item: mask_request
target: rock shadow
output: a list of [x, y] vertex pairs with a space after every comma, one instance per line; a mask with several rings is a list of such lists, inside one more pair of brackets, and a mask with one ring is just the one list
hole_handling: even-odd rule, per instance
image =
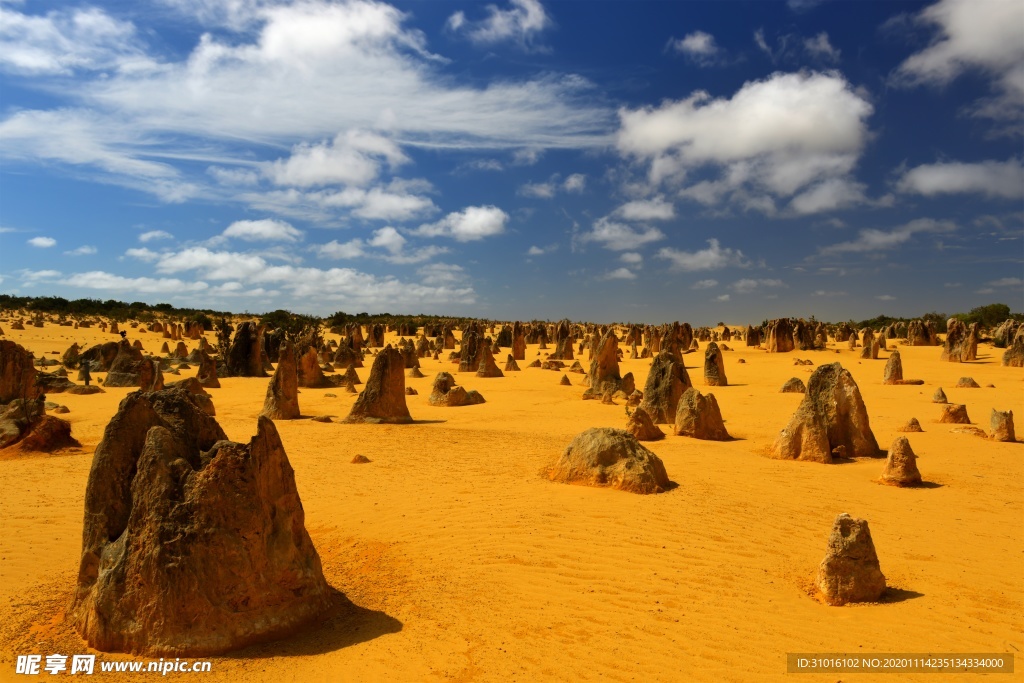
[[328, 613], [317, 622], [312, 623], [295, 635], [276, 641], [255, 645], [226, 654], [225, 658], [240, 659], [253, 659], [277, 657], [294, 657], [324, 654], [373, 640], [384, 635], [401, 632], [403, 623], [383, 612], [358, 606], [339, 591], [332, 588], [331, 600], [332, 606]]

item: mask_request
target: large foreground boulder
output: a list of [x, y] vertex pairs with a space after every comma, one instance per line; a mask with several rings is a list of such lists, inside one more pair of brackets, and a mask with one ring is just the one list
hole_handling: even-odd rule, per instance
[[829, 538], [827, 554], [819, 566], [816, 583], [823, 598], [828, 604], [837, 606], [849, 603], [878, 601], [886, 590], [886, 584], [873, 543], [867, 521], [854, 518], [843, 512], [836, 519]]
[[43, 390], [35, 385], [36, 375], [36, 370], [33, 365], [33, 355], [22, 346], [14, 342], [6, 340], [0, 340], [0, 404], [5, 404], [17, 399], [32, 400], [40, 396]]
[[406, 403], [404, 368], [404, 360], [401, 352], [388, 344], [375, 358], [364, 389], [357, 398], [349, 414], [344, 421], [350, 423], [411, 423], [412, 419]]
[[646, 448], [631, 434], [623, 430], [608, 428], [591, 428], [576, 436], [562, 454], [544, 473], [551, 481], [612, 488], [641, 494], [660, 493], [665, 491], [670, 483], [662, 461], [652, 452]]
[[858, 387], [851, 374], [838, 363], [818, 366], [808, 381], [807, 392], [788, 424], [780, 433], [770, 451], [772, 457], [783, 459], [795, 459], [829, 463], [835, 458], [876, 457], [880, 454], [878, 445], [870, 426], [866, 409]]
[[207, 656], [288, 635], [324, 613], [330, 606], [330, 589], [323, 577], [320, 560], [304, 526], [304, 515], [293, 472], [273, 422], [259, 417], [256, 436], [247, 444], [230, 442], [216, 421], [202, 411], [185, 388], [133, 393], [123, 400], [96, 450], [86, 491], [82, 554], [76, 591], [67, 615], [90, 647], [100, 650], [142, 653], [152, 656]]

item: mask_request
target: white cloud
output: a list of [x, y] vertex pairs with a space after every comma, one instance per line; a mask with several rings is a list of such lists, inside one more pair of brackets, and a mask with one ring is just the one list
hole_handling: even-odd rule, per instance
[[627, 268], [621, 267], [605, 274], [602, 279], [611, 280], [634, 280], [637, 276]]
[[63, 274], [56, 270], [49, 269], [37, 271], [25, 270], [18, 271], [18, 273], [23, 279], [33, 283], [39, 280], [51, 280], [59, 277]]
[[1007, 277], [1006, 278], [1002, 278], [986, 283], [990, 286], [995, 287], [1019, 287], [1024, 285], [1024, 280], [1018, 277]]
[[97, 249], [95, 246], [87, 245], [83, 245], [75, 249], [63, 252], [66, 255], [76, 256], [87, 255], [92, 255], [97, 253]]
[[690, 33], [680, 39], [670, 39], [669, 47], [679, 53], [683, 54], [691, 60], [702, 66], [706, 66], [716, 63], [722, 51], [716, 43], [713, 35], [699, 30]]
[[[593, 86], [580, 76], [545, 73], [530, 79], [505, 78], [475, 85], [461, 85], [441, 68], [446, 60], [427, 51], [424, 34], [406, 25], [409, 16], [384, 2], [311, 0], [292, 4], [251, 3], [242, 20], [216, 19], [246, 28], [242, 34], [208, 31], [180, 57], [167, 49], [144, 56], [145, 66], [81, 73], [74, 79], [38, 76], [30, 86], [60, 93], [65, 98], [62, 109], [13, 111], [0, 120], [0, 155], [31, 164], [57, 161], [71, 168], [91, 166], [87, 177], [98, 182], [113, 182], [172, 201], [225, 191], [222, 182], [251, 184], [252, 175], [229, 173], [234, 166], [253, 168], [252, 152], [292, 147], [294, 155], [262, 167], [285, 187], [314, 187], [338, 177], [360, 181], [373, 173], [366, 167], [339, 168], [339, 158], [352, 151], [347, 132], [338, 151], [338, 131], [377, 131], [363, 135], [439, 149], [534, 150], [535, 157], [545, 148], [591, 148], [606, 144], [613, 113], [588, 96]], [[34, 47], [32, 36], [15, 28], [32, 18], [5, 7], [6, 55]], [[186, 12], [212, 7], [216, 0], [166, 0]], [[360, 147], [354, 151], [379, 163], [388, 156]], [[514, 11], [540, 5], [523, 2]], [[213, 165], [229, 172], [207, 171]], [[242, 0], [226, 0], [239, 7]]]
[[875, 297], [877, 299], [883, 301], [892, 301], [896, 299], [896, 297], [886, 294], [882, 294], [884, 295], [879, 295]]
[[821, 297], [827, 297], [825, 298], [846, 296], [849, 294], [845, 291], [835, 290], [827, 290], [819, 289], [812, 292], [812, 296]]
[[531, 146], [515, 150], [513, 154], [513, 164], [520, 166], [531, 166], [536, 164], [544, 155], [544, 149], [536, 146]]
[[853, 182], [844, 178], [832, 178], [812, 186], [792, 199], [789, 207], [798, 215], [806, 215], [839, 209], [866, 202], [864, 192], [865, 186], [861, 183]]
[[60, 281], [64, 285], [89, 289], [109, 290], [114, 291], [168, 294], [190, 292], [200, 292], [210, 288], [206, 282], [198, 281], [185, 281], [175, 278], [125, 277], [101, 271], [91, 271], [84, 273], [74, 274]]
[[630, 201], [615, 210], [614, 214], [626, 220], [644, 221], [649, 220], [668, 220], [675, 217], [675, 209], [673, 204], [659, 195], [654, 198]]
[[395, 228], [388, 226], [374, 231], [372, 238], [368, 242], [369, 246], [379, 247], [387, 250], [392, 254], [398, 254], [402, 251], [407, 241]]
[[742, 294], [748, 294], [766, 288], [784, 288], [788, 286], [782, 281], [778, 279], [758, 279], [744, 278], [733, 283], [729, 286], [737, 293]]
[[241, 168], [228, 168], [217, 166], [211, 166], [207, 168], [207, 174], [214, 178], [220, 185], [229, 186], [246, 186], [257, 185], [260, 180], [260, 173], [253, 170]]
[[916, 219], [889, 231], [871, 228], [859, 231], [859, 237], [855, 240], [826, 246], [819, 249], [819, 254], [861, 253], [886, 250], [895, 248], [909, 241], [917, 233], [944, 233], [954, 231], [957, 226], [951, 221], [939, 221], [932, 219]]
[[572, 193], [579, 193], [584, 191], [586, 186], [586, 175], [581, 173], [573, 173], [566, 177], [562, 185], [564, 191]]
[[532, 256], [539, 256], [555, 252], [558, 248], [558, 244], [551, 244], [544, 247], [532, 246], [527, 250], [527, 255]]
[[302, 239], [303, 233], [284, 221], [273, 219], [262, 219], [258, 220], [242, 220], [234, 222], [225, 229], [221, 235], [222, 238], [240, 239], [244, 241], [273, 241], [294, 243]]
[[160, 259], [161, 254], [146, 248], [130, 248], [126, 250], [125, 255], [134, 258], [147, 262], [154, 262]]
[[280, 159], [264, 166], [264, 172], [276, 185], [306, 187], [337, 184], [363, 186], [376, 179], [380, 172], [381, 160], [385, 160], [392, 169], [409, 162], [408, 158], [392, 140], [375, 133], [357, 130], [351, 130], [336, 136], [332, 142], [313, 144], [302, 143], [294, 148], [290, 157], [286, 159]]
[[549, 199], [555, 197], [556, 187], [551, 183], [527, 183], [519, 187], [517, 193], [523, 196], [535, 198]]
[[827, 33], [823, 31], [812, 38], [805, 39], [803, 42], [805, 51], [812, 57], [823, 61], [834, 62], [838, 62], [842, 52], [832, 46]]
[[920, 12], [916, 17], [917, 22], [935, 27], [937, 32], [931, 45], [907, 58], [894, 73], [894, 80], [898, 85], [911, 86], [923, 84], [943, 86], [967, 71], [977, 71], [991, 77], [995, 97], [977, 103], [974, 113], [979, 116], [1015, 121], [1014, 132], [1020, 134], [1019, 120], [1024, 114], [1024, 4], [1013, 0], [941, 0]]
[[317, 250], [318, 255], [322, 258], [345, 259], [351, 259], [363, 257], [365, 254], [364, 248], [365, 244], [361, 239], [354, 239], [344, 243], [339, 243], [336, 239], [330, 242], [319, 246]]
[[423, 284], [434, 287], [451, 285], [466, 281], [466, 275], [464, 269], [460, 266], [453, 264], [434, 263], [418, 268], [417, 273], [421, 276]]
[[174, 239], [173, 235], [163, 230], [152, 230], [140, 234], [138, 238], [140, 242], [145, 243], [156, 240]]
[[39, 248], [49, 248], [54, 246], [58, 243], [54, 238], [42, 236], [31, 238], [26, 242], [31, 246]]
[[435, 223], [422, 225], [413, 232], [418, 235], [429, 237], [449, 237], [461, 242], [476, 241], [505, 232], [505, 226], [509, 218], [508, 214], [494, 206], [475, 206], [468, 207], [462, 211], [449, 213], [446, 217]]
[[718, 286], [718, 281], [713, 279], [705, 279], [695, 282], [691, 287], [691, 289], [709, 289]]
[[[730, 99], [714, 99], [704, 91], [694, 92], [689, 98], [635, 110], [621, 109], [617, 145], [622, 154], [650, 162], [649, 176], [651, 184], [682, 184], [692, 172], [706, 168], [719, 171], [719, 176], [684, 189], [682, 195], [714, 204], [730, 196], [750, 208], [772, 210], [771, 197], [789, 198], [818, 184], [838, 180], [847, 182], [868, 138], [866, 122], [874, 108], [837, 73], [802, 72], [793, 74], [776, 73], [764, 80], [748, 82]], [[831, 203], [806, 201], [797, 205], [809, 210], [817, 206], [829, 207]]]
[[664, 239], [665, 235], [658, 228], [648, 227], [634, 228], [628, 225], [610, 220], [605, 216], [594, 222], [592, 231], [580, 234], [577, 239], [581, 242], [599, 242], [604, 248], [614, 251], [625, 251], [635, 249], [649, 243]]
[[1011, 159], [1005, 162], [989, 161], [973, 163], [943, 162], [918, 166], [906, 172], [899, 181], [897, 186], [900, 191], [932, 196], [941, 194], [976, 193], [998, 198], [1013, 199], [1024, 198], [1024, 166], [1019, 159]]
[[449, 18], [446, 24], [447, 28], [456, 32], [464, 32], [473, 43], [488, 45], [504, 42], [512, 42], [527, 50], [534, 49], [534, 41], [542, 31], [554, 25], [539, 0], [510, 0], [511, 9], [502, 10], [495, 5], [487, 5], [488, 17], [479, 21], [471, 21], [467, 19], [464, 12], [458, 11]]
[[676, 271], [691, 272], [720, 269], [731, 266], [744, 267], [747, 263], [741, 251], [721, 247], [718, 239], [708, 239], [709, 248], [692, 252], [688, 252], [669, 247], [661, 248], [655, 257], [670, 261], [670, 269]]
[[635, 252], [627, 252], [619, 255], [619, 260], [633, 266], [640, 266], [643, 262], [643, 258], [642, 254]]
[[33, 75], [52, 74], [68, 75], [76, 71], [115, 69], [129, 70], [150, 67], [149, 62], [142, 54], [137, 45], [135, 28], [131, 23], [115, 19], [98, 8], [82, 8], [51, 11], [45, 15], [26, 15], [0, 6], [0, 69], [17, 73]]
[[726, 293], [722, 294], [715, 297], [715, 301], [724, 302], [726, 302], [730, 300], [730, 294]]

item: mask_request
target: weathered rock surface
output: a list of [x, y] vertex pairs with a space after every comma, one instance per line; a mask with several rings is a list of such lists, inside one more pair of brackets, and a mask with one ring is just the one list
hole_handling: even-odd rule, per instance
[[102, 651], [140, 652], [152, 656], [207, 656], [288, 635], [329, 610], [331, 591], [322, 574], [320, 559], [304, 527], [304, 517], [291, 466], [272, 421], [260, 417], [256, 436], [247, 444], [231, 443], [214, 419], [203, 412], [183, 387], [156, 392], [135, 392], [123, 400], [96, 450], [86, 492], [82, 555], [76, 591], [67, 615], [89, 646]]
[[682, 361], [669, 353], [661, 352], [653, 361], [646, 382], [640, 407], [648, 414], [653, 423], [670, 424], [674, 422], [679, 400], [683, 393], [692, 386], [690, 379]]
[[405, 395], [404, 361], [401, 352], [388, 345], [375, 358], [364, 389], [357, 398], [344, 422], [393, 423], [411, 423], [412, 419], [407, 407]]
[[710, 342], [705, 352], [704, 371], [704, 384], [710, 386], [727, 386], [728, 382], [725, 370], [723, 355], [716, 342]]
[[296, 419], [300, 416], [298, 397], [298, 383], [294, 348], [291, 342], [286, 342], [279, 355], [278, 364], [267, 388], [264, 406], [260, 414], [264, 418], [283, 420]]
[[653, 441], [663, 439], [665, 435], [663, 431], [654, 423], [647, 412], [642, 407], [637, 407], [630, 416], [626, 426], [626, 430], [640, 441]]
[[996, 441], [1007, 442], [1014, 442], [1016, 439], [1012, 411], [1000, 411], [993, 409], [990, 416], [990, 438]]
[[915, 486], [922, 483], [922, 479], [916, 463], [916, 456], [911, 447], [908, 439], [904, 436], [898, 436], [890, 447], [885, 466], [880, 481], [886, 484], [904, 487]]
[[431, 393], [428, 399], [428, 403], [435, 406], [452, 407], [485, 403], [484, 397], [478, 392], [474, 390], [468, 391], [463, 387], [457, 385], [453, 376], [447, 372], [440, 372], [436, 377], [433, 383]]
[[849, 603], [879, 601], [886, 589], [886, 584], [872, 540], [867, 521], [853, 518], [844, 512], [836, 518], [828, 543], [827, 553], [819, 567], [816, 584], [825, 602], [837, 606]]
[[661, 460], [652, 452], [646, 448], [631, 434], [623, 430], [607, 428], [591, 428], [577, 435], [561, 455], [544, 473], [550, 480], [558, 482], [612, 488], [635, 493], [647, 494], [664, 492], [670, 484], [666, 470]]
[[699, 391], [692, 387], [684, 392], [679, 401], [674, 421], [674, 434], [705, 440], [727, 440], [731, 438], [725, 427], [719, 406], [713, 394], [702, 395]]
[[834, 457], [876, 457], [880, 454], [878, 445], [870, 426], [866, 409], [858, 387], [851, 374], [838, 363], [821, 365], [812, 373], [804, 398], [787, 425], [778, 436], [770, 451], [773, 458], [794, 459], [831, 463]]
[[942, 406], [942, 411], [938, 420], [940, 423], [961, 424], [970, 424], [970, 420], [966, 409], [966, 405], [962, 404], [946, 404]]
[[803, 394], [806, 393], [806, 387], [801, 379], [794, 377], [786, 381], [780, 389], [780, 393], [799, 393]]

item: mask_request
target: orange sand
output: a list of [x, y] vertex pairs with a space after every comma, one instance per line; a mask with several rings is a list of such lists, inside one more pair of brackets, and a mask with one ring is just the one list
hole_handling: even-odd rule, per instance
[[[675, 436], [647, 445], [661, 457], [678, 489], [650, 496], [551, 483], [537, 474], [579, 431], [592, 426], [625, 426], [625, 407], [580, 400], [582, 375], [568, 374], [575, 386], [559, 386], [562, 373], [524, 367], [538, 355], [531, 345], [522, 371], [490, 380], [456, 373], [458, 382], [485, 395], [485, 405], [435, 409], [426, 403], [435, 372], [458, 369], [447, 361], [422, 360], [423, 379], [406, 380], [420, 395], [407, 397], [414, 426], [324, 424], [305, 420], [276, 422], [295, 472], [309, 530], [329, 581], [355, 604], [348, 612], [292, 639], [217, 658], [205, 680], [260, 681], [755, 680], [786, 677], [786, 652], [1012, 652], [1024, 652], [1024, 444], [992, 443], [933, 422], [940, 412], [930, 396], [941, 385], [952, 402], [966, 402], [972, 421], [987, 430], [990, 409], [1013, 410], [1024, 432], [1024, 370], [999, 366], [1000, 350], [981, 344], [977, 363], [939, 363], [939, 348], [901, 347], [905, 377], [925, 379], [924, 386], [882, 386], [883, 360], [861, 360], [842, 343], [824, 352], [767, 353], [730, 342], [725, 357], [730, 386], [713, 389], [734, 442], [704, 442]], [[97, 396], [50, 395], [49, 399], [67, 405], [80, 452], [0, 459], [0, 680], [13, 679], [15, 654], [88, 651], [61, 619], [77, 574], [84, 493], [94, 447], [128, 389], [112, 388]], [[918, 417], [926, 432], [908, 435], [929, 488], [903, 489], [877, 485], [882, 459], [830, 466], [768, 459], [763, 454], [802, 397], [776, 391], [789, 376], [806, 380], [813, 368], [792, 365], [796, 357], [844, 363], [860, 386], [879, 445], [887, 449], [909, 417]], [[834, 518], [840, 511], [868, 519], [891, 595], [886, 603], [833, 608], [813, 600], [809, 588]], [[211, 391], [220, 423], [232, 439], [246, 442], [254, 432], [268, 380], [236, 378]], [[4, 324], [6, 335], [39, 355], [117, 338], [101, 331], [53, 326], [14, 331]], [[344, 418], [356, 396], [337, 389], [301, 389], [302, 414]], [[702, 390], [703, 343], [701, 352], [685, 356], [692, 381]], [[643, 387], [649, 360], [626, 360], [621, 365]], [[162, 335], [128, 330], [150, 352], [159, 351]], [[996, 388], [954, 389], [965, 374]], [[807, 682], [852, 679], [852, 675], [799, 675]], [[899, 680], [963, 680], [957, 676], [916, 675]], [[360, 452], [373, 463], [348, 464]], [[893, 677], [857, 675], [858, 682]]]

